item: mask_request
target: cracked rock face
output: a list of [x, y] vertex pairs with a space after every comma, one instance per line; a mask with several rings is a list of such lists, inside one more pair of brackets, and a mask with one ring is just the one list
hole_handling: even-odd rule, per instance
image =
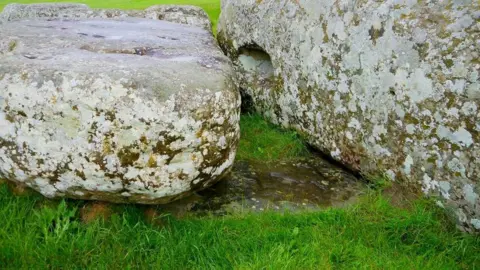
[[232, 80], [233, 72], [229, 59], [222, 54], [209, 31], [196, 27], [162, 21], [133, 18], [111, 19], [44, 20], [38, 19], [6, 22], [0, 25], [0, 174], [6, 179], [29, 186], [48, 197], [63, 197], [149, 204], [166, 203], [213, 184], [229, 171], [234, 160], [239, 134], [239, 117], [240, 97]]
[[453, 209], [460, 225], [467, 231], [480, 230], [480, 201], [479, 197], [480, 153], [480, 61], [480, 6], [478, 1], [414, 1], [394, 0], [382, 1], [316, 0], [282, 1], [271, 0], [255, 1], [223, 0], [218, 37], [224, 51], [234, 60], [239, 76], [238, 83], [244, 96], [250, 96], [256, 110], [262, 113], [273, 122], [296, 129], [314, 146], [354, 169], [368, 175], [385, 175], [393, 180], [410, 182], [418, 186], [428, 195], [436, 195], [440, 205]]
[[43, 3], [39, 4], [8, 4], [0, 15], [0, 23], [3, 21], [10, 21], [37, 18], [61, 18], [65, 19], [96, 18], [117, 18], [134, 17], [168, 21], [178, 23], [201, 27], [211, 32], [211, 23], [209, 18], [204, 10], [196, 6], [180, 5], [158, 5], [152, 6], [144, 10], [101, 9], [90, 9], [86, 4], [64, 3]]

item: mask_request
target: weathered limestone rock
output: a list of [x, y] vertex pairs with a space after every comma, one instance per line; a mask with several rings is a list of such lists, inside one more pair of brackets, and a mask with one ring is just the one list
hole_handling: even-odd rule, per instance
[[34, 20], [12, 21], [0, 25], [0, 173], [3, 178], [32, 187], [48, 197], [64, 197], [150, 204], [169, 202], [215, 183], [231, 168], [235, 156], [239, 133], [239, 116], [240, 98], [232, 79], [234, 73], [229, 59], [221, 52], [209, 31], [196, 27], [162, 21], [133, 18], [122, 19]]
[[152, 6], [144, 10], [101, 9], [90, 9], [86, 4], [56, 3], [43, 3], [39, 4], [8, 4], [0, 15], [0, 23], [3, 21], [9, 21], [38, 18], [61, 18], [65, 19], [96, 18], [117, 18], [134, 17], [163, 20], [178, 23], [191, 25], [201, 27], [210, 31], [212, 26], [208, 16], [204, 10], [196, 6], [178, 5], [160, 5]]
[[480, 5], [478, 1], [423, 1], [389, 0], [385, 1], [315, 0], [285, 1], [269, 0], [223, 0], [218, 36], [222, 47], [236, 63], [240, 76], [239, 83], [245, 96], [250, 96], [256, 109], [276, 123], [297, 129], [310, 143], [339, 161], [367, 175], [383, 174], [391, 178], [421, 185], [425, 194], [439, 194], [439, 204], [454, 210], [460, 224], [467, 230], [480, 230], [479, 176], [480, 172], [480, 84], [479, 80], [480, 62]]

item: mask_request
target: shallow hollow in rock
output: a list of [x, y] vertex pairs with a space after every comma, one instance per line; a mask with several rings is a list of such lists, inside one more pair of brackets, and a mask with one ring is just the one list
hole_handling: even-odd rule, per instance
[[265, 52], [262, 48], [255, 44], [250, 44], [252, 45], [245, 46], [239, 49], [236, 55], [235, 59], [233, 59], [237, 73], [238, 84], [241, 92], [242, 100], [242, 112], [246, 113], [255, 111], [255, 105], [252, 98], [253, 97], [261, 95], [269, 95], [271, 91], [275, 91], [276, 84], [275, 75], [275, 70], [269, 54]]
[[0, 25], [0, 174], [6, 179], [29, 186], [48, 197], [64, 197], [115, 202], [128, 202], [148, 204], [169, 202], [211, 185], [227, 173], [233, 164], [239, 136], [240, 97], [232, 80], [233, 74], [230, 62], [218, 48], [210, 32], [201, 28], [155, 20], [124, 18], [120, 19], [43, 20], [39, 19], [7, 22]]
[[259, 76], [267, 78], [273, 76], [274, 76], [274, 68], [270, 56], [262, 49], [257, 46], [250, 46], [248, 47], [243, 47], [239, 49], [238, 62], [242, 67], [246, 71], [257, 73]]

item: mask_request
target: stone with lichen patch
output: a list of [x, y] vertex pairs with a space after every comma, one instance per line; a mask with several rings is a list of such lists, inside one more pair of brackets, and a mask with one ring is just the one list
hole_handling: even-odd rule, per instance
[[460, 223], [467, 231], [479, 230], [473, 224], [480, 219], [479, 179], [480, 171], [480, 98], [479, 78], [480, 70], [480, 5], [478, 1], [372, 1], [322, 1], [314, 0], [292, 1], [247, 1], [223, 0], [218, 35], [220, 45], [236, 64], [242, 95], [251, 97], [254, 108], [275, 123], [298, 130], [311, 144], [351, 168], [368, 175], [387, 175], [393, 179], [405, 181], [421, 187], [425, 193], [438, 195], [458, 213]]
[[0, 24], [0, 175], [11, 181], [24, 184], [47, 196], [149, 204], [169, 202], [211, 185], [220, 179], [232, 166], [239, 137], [239, 117], [240, 97], [232, 80], [233, 72], [230, 62], [218, 48], [210, 32], [201, 28], [163, 21], [135, 18], [62, 20], [38, 18], [34, 20], [16, 20]]

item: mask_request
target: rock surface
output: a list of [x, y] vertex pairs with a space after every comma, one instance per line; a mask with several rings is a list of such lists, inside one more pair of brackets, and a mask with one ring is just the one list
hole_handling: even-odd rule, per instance
[[0, 22], [38, 18], [61, 18], [65, 19], [106, 18], [118, 18], [133, 17], [163, 20], [178, 23], [201, 27], [206, 30], [211, 31], [212, 26], [208, 16], [204, 10], [199, 7], [183, 5], [158, 5], [152, 6], [144, 10], [101, 9], [90, 9], [86, 4], [64, 3], [43, 3], [39, 4], [8, 4], [0, 15]]
[[480, 79], [480, 5], [478, 1], [410, 1], [398, 0], [376, 1], [371, 0], [355, 1], [314, 0], [284, 1], [269, 0], [257, 1], [223, 0], [218, 37], [222, 47], [236, 63], [240, 78], [238, 82], [245, 96], [250, 96], [256, 109], [276, 123], [297, 129], [314, 146], [341, 162], [367, 175], [385, 175], [390, 178], [418, 184], [426, 194], [437, 195], [441, 206], [453, 209], [459, 224], [468, 231], [480, 230], [479, 176], [480, 172]]
[[220, 179], [232, 166], [239, 137], [239, 117], [240, 97], [232, 80], [233, 74], [230, 60], [222, 54], [210, 32], [196, 27], [162, 21], [133, 18], [122, 19], [36, 20], [13, 21], [0, 24], [0, 174], [9, 180], [29, 186], [48, 197], [63, 197], [149, 204], [169, 202], [211, 185]]
[[162, 214], [167, 212], [180, 217], [187, 213], [224, 215], [229, 213], [233, 214], [248, 211], [258, 212], [267, 211], [295, 211], [316, 210], [328, 207], [344, 207], [356, 202], [359, 196], [365, 193], [368, 187], [353, 175], [317, 156], [273, 164], [241, 160], [236, 161], [231, 173], [223, 180], [209, 188], [195, 194], [184, 199], [160, 206]]

